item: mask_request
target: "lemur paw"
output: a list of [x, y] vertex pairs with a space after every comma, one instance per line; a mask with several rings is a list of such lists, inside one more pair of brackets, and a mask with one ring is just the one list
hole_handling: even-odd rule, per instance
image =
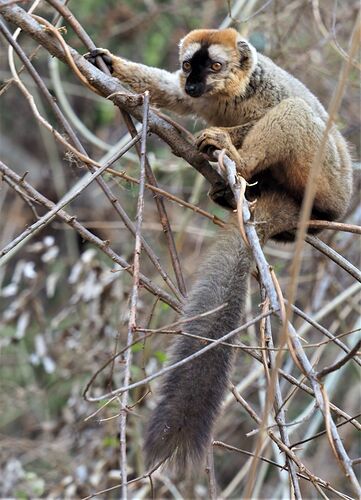
[[213, 202], [229, 210], [233, 210], [236, 208], [236, 204], [233, 193], [229, 186], [227, 184], [219, 183], [216, 184], [212, 185], [208, 193], [208, 197], [209, 196]]
[[202, 130], [196, 138], [196, 143], [197, 147], [201, 153], [205, 154], [211, 157], [213, 152], [216, 150], [228, 149], [227, 147], [231, 142], [228, 133], [221, 129], [216, 127], [213, 127]]
[[237, 170], [241, 171], [242, 167], [241, 159], [237, 150], [233, 144], [231, 140], [230, 136], [227, 131], [217, 127], [211, 127], [200, 132], [196, 139], [196, 143], [197, 147], [201, 153], [205, 154], [210, 160], [214, 160], [213, 154], [215, 150], [220, 150], [225, 149], [228, 155], [236, 164]]
[[91, 64], [97, 66], [96, 61], [97, 57], [101, 57], [104, 62], [107, 66], [110, 72], [112, 73], [113, 71], [112, 57], [110, 52], [106, 49], [101, 48], [97, 48], [83, 55]]

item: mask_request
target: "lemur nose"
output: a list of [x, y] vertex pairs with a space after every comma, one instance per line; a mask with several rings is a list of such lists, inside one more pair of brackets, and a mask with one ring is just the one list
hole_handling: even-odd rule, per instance
[[198, 82], [193, 82], [195, 83], [189, 82], [187, 82], [185, 86], [185, 89], [186, 93], [192, 97], [197, 97], [201, 96], [204, 91], [204, 86], [202, 83]]

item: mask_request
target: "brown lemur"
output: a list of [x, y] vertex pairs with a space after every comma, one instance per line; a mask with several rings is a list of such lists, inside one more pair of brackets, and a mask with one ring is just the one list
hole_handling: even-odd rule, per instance
[[[199, 134], [196, 143], [201, 152], [208, 153], [210, 148], [226, 149], [229, 156], [234, 160], [241, 175], [251, 182], [257, 181], [257, 186], [247, 188], [248, 199], [257, 199], [254, 209], [254, 219], [259, 222], [257, 229], [262, 244], [271, 237], [281, 240], [292, 239], [292, 229], [296, 226], [303, 195], [311, 165], [320, 144], [328, 115], [318, 99], [299, 81], [263, 55], [257, 53], [254, 47], [233, 29], [217, 30], [200, 29], [190, 32], [180, 43], [180, 69], [174, 73], [125, 60], [99, 48], [87, 58], [102, 54], [115, 76], [137, 93], [149, 90], [152, 105], [183, 115], [192, 115], [204, 119], [208, 127]], [[151, 416], [146, 432], [145, 443], [146, 464], [150, 466], [165, 458], [181, 469], [201, 463], [211, 439], [214, 423], [220, 411], [229, 378], [233, 357], [231, 348], [220, 345], [167, 374], [162, 382], [158, 405]], [[231, 223], [217, 241], [201, 268], [198, 278], [187, 300], [184, 311], [184, 318], [191, 318], [226, 303], [224, 308], [203, 318], [186, 323], [185, 330], [192, 334], [217, 339], [238, 327], [242, 318], [249, 274], [253, 262], [250, 253], [231, 217]], [[352, 165], [346, 142], [336, 128], [332, 127], [329, 133], [313, 207], [313, 217], [333, 220], [345, 214], [352, 191]], [[204, 347], [204, 342], [181, 336], [173, 345], [172, 361], [179, 361]], [[222, 191], [211, 193], [212, 198], [220, 204], [225, 204]]]

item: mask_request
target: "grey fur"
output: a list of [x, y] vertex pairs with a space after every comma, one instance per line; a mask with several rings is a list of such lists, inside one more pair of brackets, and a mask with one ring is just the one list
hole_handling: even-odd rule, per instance
[[[229, 378], [233, 357], [232, 348], [220, 345], [184, 365], [168, 373], [162, 384], [160, 400], [148, 423], [145, 442], [146, 463], [149, 467], [160, 461], [168, 458], [178, 469], [183, 470], [193, 465], [199, 465], [210, 442], [213, 425], [219, 413]], [[251, 260], [249, 251], [245, 248], [237, 229], [232, 227], [220, 234], [217, 242], [201, 267], [198, 280], [193, 288], [184, 311], [184, 317], [189, 318], [211, 310], [226, 303], [226, 307], [215, 313], [185, 324], [183, 328], [186, 332], [210, 338], [217, 339], [239, 326], [243, 312]], [[172, 362], [180, 360], [205, 347], [203, 342], [185, 337], [180, 337], [174, 344], [172, 351]]]

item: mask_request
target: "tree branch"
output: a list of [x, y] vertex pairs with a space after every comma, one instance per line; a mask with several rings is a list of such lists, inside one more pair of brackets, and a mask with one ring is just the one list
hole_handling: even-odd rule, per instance
[[[107, 75], [91, 64], [75, 50], [69, 46], [69, 50], [78, 69], [98, 92], [105, 97], [111, 96], [110, 99], [122, 110], [124, 110], [141, 122], [143, 114], [143, 106], [139, 98], [125, 89], [116, 78]], [[205, 177], [211, 185], [218, 184], [224, 185], [223, 179], [210, 164], [198, 151], [195, 146], [185, 139], [175, 127], [167, 121], [157, 115], [153, 110], [149, 111], [149, 131], [154, 132], [170, 146], [173, 153], [186, 161]], [[53, 56], [68, 64], [65, 54], [57, 39], [45, 29], [23, 9], [16, 5], [7, 6], [4, 0], [0, 0], [0, 12], [7, 21], [19, 27], [27, 34], [41, 45]]]

